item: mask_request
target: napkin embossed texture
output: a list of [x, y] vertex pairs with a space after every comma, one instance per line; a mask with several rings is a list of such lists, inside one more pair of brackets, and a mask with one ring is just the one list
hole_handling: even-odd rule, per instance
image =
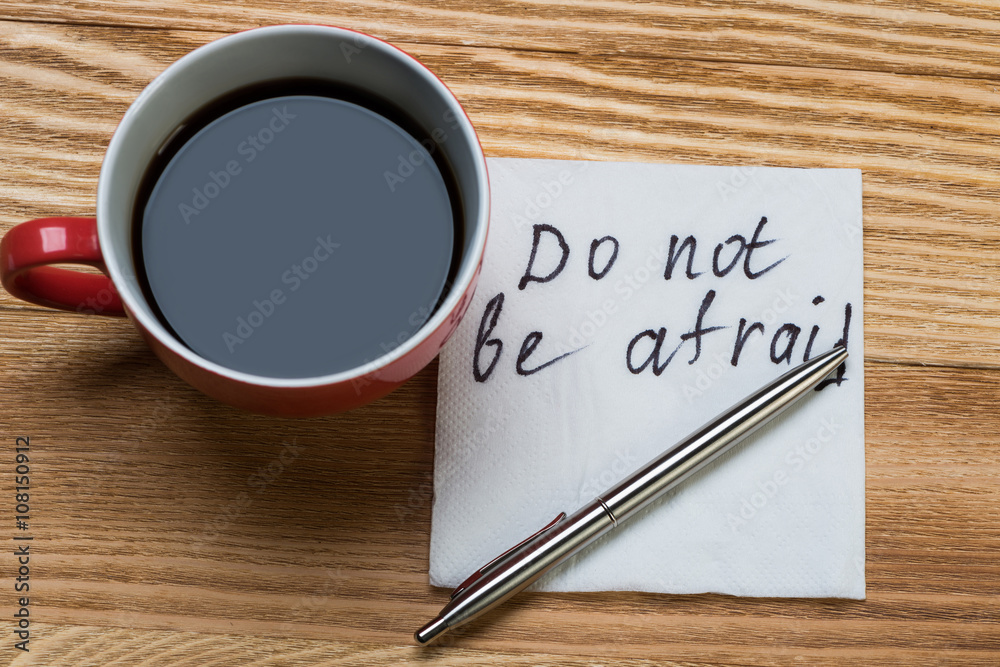
[[482, 274], [468, 313], [440, 357], [430, 572], [431, 584], [452, 587], [497, 555], [547, 524], [562, 510], [570, 513], [725, 409], [791, 367], [846, 340], [851, 358], [820, 390], [537, 584], [536, 589], [560, 591], [634, 590], [673, 593], [717, 592], [736, 595], [864, 598], [864, 479], [861, 178], [859, 170], [714, 167], [519, 159], [489, 159], [493, 211]]

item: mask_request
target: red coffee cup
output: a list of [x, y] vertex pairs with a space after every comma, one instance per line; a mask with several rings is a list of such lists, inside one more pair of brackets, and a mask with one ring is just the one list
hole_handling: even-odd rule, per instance
[[[183, 380], [214, 398], [253, 412], [284, 416], [315, 416], [348, 410], [381, 397], [418, 372], [435, 357], [456, 328], [470, 302], [481, 265], [489, 221], [489, 195], [486, 163], [475, 130], [456, 98], [436, 76], [414, 58], [387, 43], [370, 36], [341, 28], [312, 25], [285, 25], [254, 29], [228, 36], [196, 49], [171, 65], [144, 89], [123, 117], [108, 146], [99, 177], [96, 218], [42, 218], [17, 225], [0, 240], [0, 279], [12, 295], [39, 305], [82, 313], [129, 317], [155, 354]], [[258, 83], [294, 77], [318, 78], [360, 89], [406, 109], [409, 116], [439, 141], [436, 146], [453, 168], [462, 208], [463, 240], [457, 273], [432, 316], [405, 342], [371, 362], [343, 372], [308, 378], [271, 378], [239, 372], [199, 356], [169, 332], [146, 299], [136, 276], [132, 239], [133, 211], [143, 175], [161, 146], [188, 116], [227, 93]], [[100, 268], [104, 276], [50, 266], [69, 262]]]

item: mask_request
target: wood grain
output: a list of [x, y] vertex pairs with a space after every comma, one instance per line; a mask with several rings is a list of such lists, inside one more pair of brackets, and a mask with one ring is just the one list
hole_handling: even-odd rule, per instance
[[[867, 356], [880, 360], [1000, 368], [1000, 280], [1000, 171], [990, 158], [997, 154], [996, 120], [1000, 107], [996, 82], [784, 67], [690, 62], [658, 62], [629, 56], [600, 57], [402, 44], [436, 71], [443, 72], [475, 122], [488, 154], [499, 155], [748, 165], [861, 168], [864, 173]], [[0, 193], [0, 221], [7, 226], [36, 215], [92, 212], [102, 150], [130, 100], [165, 64], [216, 35], [158, 32], [152, 41], [149, 32], [4, 23], [0, 28], [0, 81], [6, 90], [0, 158], [7, 179]]]
[[[34, 589], [39, 617], [49, 623], [252, 635], [288, 639], [286, 659], [299, 650], [317, 650], [319, 656], [348, 654], [361, 665], [376, 645], [398, 659], [417, 656], [408, 635], [447, 595], [425, 584], [433, 433], [434, 367], [425, 370], [402, 391], [348, 415], [312, 420], [280, 420], [246, 415], [198, 395], [161, 367], [124, 322], [111, 322], [74, 351], [38, 344], [37, 312], [12, 313], [4, 355], [17, 359], [20, 385], [4, 411], [12, 416], [5, 431], [30, 434], [35, 448], [38, 570]], [[951, 658], [985, 662], [1000, 644], [998, 490], [995, 426], [1000, 387], [994, 371], [873, 364], [867, 367], [868, 514], [868, 601], [770, 600], [635, 594], [526, 594], [454, 640], [454, 647], [474, 650], [478, 661], [520, 664], [525, 653], [583, 659], [641, 657], [656, 661], [780, 663], [795, 656], [815, 665], [862, 659], [876, 649], [885, 664], [933, 664], [945, 646]], [[40, 630], [40, 647], [91, 658], [104, 642], [116, 643], [94, 628], [70, 641]], [[52, 339], [82, 334], [76, 316], [55, 314], [46, 321]], [[230, 664], [262, 645], [249, 640], [232, 648]], [[302, 453], [276, 469], [284, 444], [294, 442]], [[158, 649], [171, 656], [187, 643], [180, 634]], [[446, 645], [430, 655], [463, 663]], [[258, 492], [257, 480], [270, 469], [275, 479]], [[200, 642], [222, 652], [230, 640]], [[241, 492], [251, 495], [249, 507], [238, 503]], [[136, 634], [151, 641], [163, 633]], [[610, 639], [594, 643], [593, 632]]]
[[[7, 632], [0, 659], [37, 665], [314, 664], [843, 664], [995, 664], [1000, 658], [1000, 214], [1000, 63], [1000, 10], [986, 2], [883, 3], [871, 6], [816, 1], [730, 4], [521, 1], [501, 3], [259, 2], [250, 3], [0, 2], [0, 133], [0, 232], [31, 216], [92, 214], [102, 151], [129, 101], [170, 61], [229, 30], [274, 22], [308, 20], [359, 27], [392, 39], [440, 74], [467, 108], [489, 155], [711, 164], [862, 168], [864, 175], [868, 600], [781, 600], [619, 593], [526, 595], [437, 648], [418, 650], [408, 637], [447, 597], [426, 584], [435, 398], [435, 365], [382, 401], [345, 415], [308, 421], [249, 416], [203, 397], [171, 374], [148, 352], [128, 322], [52, 312], [0, 296], [0, 440], [29, 434], [36, 453], [32, 654], [15, 656]], [[9, 582], [3, 583], [3, 610], [14, 606]]]
[[500, 2], [442, 0], [331, 0], [268, 0], [204, 3], [188, 0], [166, 3], [113, 0], [96, 4], [85, 0], [41, 1], [0, 1], [0, 18], [24, 21], [149, 28], [234, 31], [275, 23], [324, 23], [357, 29], [396, 42], [495, 47], [525, 51], [578, 53], [596, 56], [625, 53], [670, 59], [786, 65], [995, 79], [1000, 72], [1000, 19], [991, 0], [890, 0], [872, 4], [825, 0], [731, 1], [689, 2], [682, 0], [633, 3], [622, 0], [508, 0]]

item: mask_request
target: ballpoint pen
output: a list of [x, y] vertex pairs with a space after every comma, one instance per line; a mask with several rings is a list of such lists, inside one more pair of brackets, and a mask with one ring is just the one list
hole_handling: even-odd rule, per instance
[[562, 513], [542, 529], [480, 568], [454, 590], [449, 601], [438, 616], [415, 633], [415, 640], [423, 646], [446, 632], [465, 624], [519, 592], [562, 563], [722, 454], [799, 400], [846, 360], [848, 354], [846, 348], [838, 346], [794, 368], [724, 412], [571, 515]]

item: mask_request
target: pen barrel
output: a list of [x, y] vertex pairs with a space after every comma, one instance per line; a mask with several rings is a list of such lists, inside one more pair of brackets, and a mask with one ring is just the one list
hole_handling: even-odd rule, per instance
[[795, 403], [813, 389], [847, 358], [847, 350], [841, 347], [822, 354], [786, 373], [713, 419], [599, 497], [618, 523], [633, 515], [658, 497], [707, 465]]

